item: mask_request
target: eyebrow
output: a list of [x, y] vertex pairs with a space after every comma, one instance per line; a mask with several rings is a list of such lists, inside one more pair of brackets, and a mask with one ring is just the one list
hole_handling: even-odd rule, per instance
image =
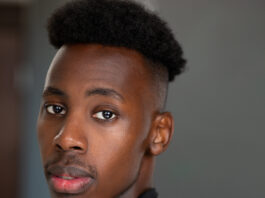
[[67, 96], [66, 93], [65, 93], [61, 90], [57, 88], [49, 86], [50, 87], [45, 88], [42, 95], [44, 97], [52, 95], [65, 96]]
[[[87, 97], [95, 95], [99, 95], [112, 97], [117, 99], [123, 102], [125, 101], [124, 97], [119, 93], [113, 89], [105, 88], [93, 88], [95, 89], [87, 90], [84, 97]], [[53, 95], [62, 96], [66, 97], [67, 95], [66, 93], [59, 89], [54, 87], [48, 86], [50, 87], [45, 88], [43, 92], [42, 96], [45, 97]]]
[[98, 95], [107, 96], [115, 98], [123, 102], [125, 101], [124, 97], [119, 93], [113, 89], [105, 88], [93, 88], [95, 89], [87, 90], [85, 96], [89, 97], [87, 96]]

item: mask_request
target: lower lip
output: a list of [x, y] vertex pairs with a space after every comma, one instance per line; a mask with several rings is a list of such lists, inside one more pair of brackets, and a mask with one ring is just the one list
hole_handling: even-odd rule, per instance
[[51, 176], [49, 183], [57, 193], [75, 194], [79, 194], [84, 192], [90, 187], [93, 182], [93, 179], [89, 177], [83, 177], [71, 179], [69, 180], [54, 176]]

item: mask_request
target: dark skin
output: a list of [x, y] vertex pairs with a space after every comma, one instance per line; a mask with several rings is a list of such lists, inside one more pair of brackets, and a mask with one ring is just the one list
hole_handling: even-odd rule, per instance
[[124, 48], [87, 44], [66, 45], [59, 49], [50, 67], [46, 79], [41, 107], [38, 120], [38, 136], [44, 169], [52, 197], [70, 197], [81, 198], [85, 197], [98, 198], [113, 198], [118, 197], [135, 198], [152, 186], [152, 177], [154, 162], [154, 157], [166, 149], [173, 133], [173, 120], [171, 114], [160, 112], [161, 102], [156, 95], [157, 90], [154, 85], [154, 79], [146, 62], [142, 55], [135, 51]]

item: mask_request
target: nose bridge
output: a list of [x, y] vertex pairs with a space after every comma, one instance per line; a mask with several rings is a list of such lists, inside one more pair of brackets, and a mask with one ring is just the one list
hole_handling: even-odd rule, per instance
[[57, 134], [54, 138], [54, 142], [55, 146], [61, 150], [65, 151], [69, 151], [71, 150], [73, 151], [86, 152], [88, 146], [86, 136], [84, 132], [84, 128], [83, 123], [82, 116], [80, 116], [80, 113], [75, 113], [71, 114], [68, 114], [68, 115], [62, 125]]

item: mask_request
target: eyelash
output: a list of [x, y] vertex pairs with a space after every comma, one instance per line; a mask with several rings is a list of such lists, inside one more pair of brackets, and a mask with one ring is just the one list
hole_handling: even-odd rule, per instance
[[[117, 118], [118, 116], [117, 114], [112, 111], [108, 110], [103, 110], [99, 111], [93, 114], [92, 117], [98, 120], [103, 121], [111, 121]], [[110, 118], [107, 118], [103, 116], [110, 116]]]
[[[66, 113], [66, 109], [63, 105], [53, 104], [45, 104], [45, 108], [48, 113], [54, 115], [65, 115]], [[56, 109], [60, 111], [61, 112], [56, 112], [56, 110], [55, 108], [59, 108], [61, 109]]]
[[[111, 110], [102, 110], [100, 111], [96, 111], [96, 112], [92, 114], [92, 117], [100, 121], [111, 121], [117, 118], [118, 116], [118, 114]], [[58, 115], [62, 116], [66, 114], [66, 109], [63, 105], [53, 104], [45, 104], [44, 106], [47, 113], [54, 115]], [[110, 118], [107, 118], [103, 116], [110, 116]], [[55, 112], [58, 110], [60, 112]], [[57, 108], [59, 109], [54, 109]]]

